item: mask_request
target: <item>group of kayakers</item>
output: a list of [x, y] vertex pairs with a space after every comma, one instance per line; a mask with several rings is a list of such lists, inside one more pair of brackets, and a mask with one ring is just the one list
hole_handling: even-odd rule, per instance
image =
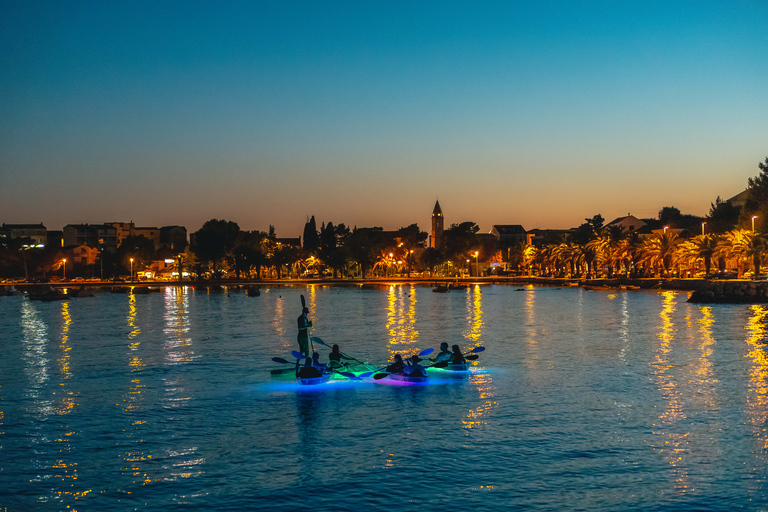
[[[329, 361], [327, 365], [319, 362], [319, 352], [313, 352], [310, 357], [310, 347], [309, 328], [313, 324], [308, 318], [309, 308], [303, 307], [302, 314], [297, 318], [298, 328], [298, 341], [300, 352], [306, 359], [302, 367], [297, 360], [296, 377], [307, 378], [320, 377], [329, 367], [336, 368], [343, 366], [343, 360], [355, 360], [341, 353], [338, 345], [334, 344], [328, 357]], [[393, 362], [386, 367], [386, 372], [392, 374], [400, 374], [412, 376], [426, 376], [425, 367], [419, 364], [422, 360], [417, 353], [405, 359], [399, 354], [395, 354]], [[435, 363], [465, 364], [466, 360], [458, 345], [453, 345], [449, 351], [448, 343], [444, 342], [440, 344], [440, 352], [434, 357], [429, 360]]]

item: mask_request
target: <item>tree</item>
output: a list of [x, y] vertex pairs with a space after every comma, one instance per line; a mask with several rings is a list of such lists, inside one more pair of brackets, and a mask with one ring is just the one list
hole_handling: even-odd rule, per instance
[[319, 237], [314, 216], [305, 224], [303, 233], [302, 246], [307, 253], [312, 254], [317, 251], [320, 245], [320, 237]]
[[764, 162], [757, 163], [761, 172], [758, 176], [748, 179], [748, 196], [741, 213], [740, 224], [743, 228], [751, 227], [752, 223], [752, 217], [755, 216], [755, 229], [759, 231], [765, 231], [768, 226], [768, 158], [767, 156]]
[[349, 233], [349, 229], [342, 223], [334, 227], [331, 221], [326, 224], [322, 224], [319, 237], [319, 257], [325, 264], [333, 270], [333, 278], [337, 278], [337, 273], [345, 268], [348, 260], [347, 250], [344, 246], [344, 242]]
[[470, 258], [469, 256], [476, 244], [476, 239], [475, 234], [479, 231], [479, 227], [475, 223], [470, 221], [466, 221], [459, 224], [452, 224], [450, 228], [445, 230], [443, 234], [443, 248], [445, 256], [450, 260], [457, 260], [462, 261]]
[[[119, 247], [117, 252], [119, 264], [128, 272], [132, 267], [134, 272], [145, 269], [152, 263], [155, 252], [154, 243], [149, 239], [141, 235], [136, 236], [130, 236], [126, 237]], [[133, 259], [133, 264], [131, 265], [131, 259]]]
[[413, 255], [414, 251], [420, 248], [423, 248], [428, 235], [427, 233], [420, 230], [417, 224], [414, 223], [406, 227], [401, 227], [397, 232], [397, 237], [401, 239], [402, 246], [407, 263], [407, 270], [409, 279], [411, 276], [411, 271], [413, 260]]
[[355, 227], [346, 239], [346, 245], [351, 259], [359, 264], [361, 268], [361, 277], [365, 280], [366, 271], [372, 267], [378, 254], [384, 247], [386, 243], [384, 237], [382, 227], [364, 228], [359, 228]]
[[739, 219], [741, 208], [732, 205], [730, 202], [724, 201], [718, 196], [715, 203], [711, 203], [711, 207], [709, 213], [706, 218], [707, 227], [710, 232], [717, 233], [723, 233], [733, 229], [737, 226]]
[[434, 273], [434, 268], [445, 261], [445, 258], [443, 254], [439, 249], [430, 247], [424, 250], [421, 256], [421, 262], [425, 267], [429, 269], [430, 277], [432, 277]]
[[214, 278], [218, 277], [218, 266], [220, 261], [227, 255], [237, 242], [240, 231], [239, 227], [236, 222], [213, 219], [206, 222], [193, 236], [192, 250], [200, 261], [212, 264]]
[[266, 263], [266, 257], [262, 249], [262, 242], [267, 235], [257, 230], [254, 231], [240, 231], [237, 238], [237, 242], [230, 252], [230, 256], [231, 266], [235, 269], [236, 277], [240, 279], [240, 274], [244, 272], [249, 274], [253, 268], [257, 268], [258, 273], [260, 276], [260, 267]]

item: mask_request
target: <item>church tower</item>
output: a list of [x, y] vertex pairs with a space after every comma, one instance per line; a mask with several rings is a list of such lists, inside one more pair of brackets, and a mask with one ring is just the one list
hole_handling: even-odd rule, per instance
[[444, 226], [444, 219], [442, 211], [438, 201], [437, 200], [432, 215], [432, 227], [430, 241], [430, 247], [435, 248], [439, 248], [442, 242]]

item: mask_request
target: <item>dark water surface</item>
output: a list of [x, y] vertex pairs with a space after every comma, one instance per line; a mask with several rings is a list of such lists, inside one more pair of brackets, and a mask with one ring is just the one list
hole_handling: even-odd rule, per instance
[[[686, 294], [675, 292], [610, 292], [570, 289], [481, 286], [441, 295], [424, 286], [400, 285], [373, 289], [325, 287], [267, 289], [259, 297], [169, 287], [150, 295], [108, 294], [53, 303], [32, 302], [22, 295], [0, 298], [0, 510], [260, 510], [295, 511], [426, 510], [768, 510], [768, 368], [765, 306], [687, 305]], [[447, 341], [465, 349], [486, 346], [468, 379], [440, 380], [418, 387], [338, 381], [315, 390], [271, 378], [272, 356], [287, 358], [296, 347], [296, 318], [300, 312], [300, 293], [306, 296], [315, 335], [359, 358], [382, 363], [395, 352], [413, 353]]]

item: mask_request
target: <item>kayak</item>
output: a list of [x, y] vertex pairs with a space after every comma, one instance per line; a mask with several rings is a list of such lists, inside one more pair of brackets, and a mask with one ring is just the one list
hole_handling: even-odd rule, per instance
[[407, 383], [424, 383], [428, 381], [428, 376], [420, 376], [408, 375], [398, 373], [394, 374], [389, 374], [389, 379], [396, 381]]
[[469, 368], [467, 363], [453, 363], [451, 364], [450, 364], [446, 367], [442, 369], [443, 371], [458, 372], [468, 372]]
[[328, 373], [324, 373], [319, 377], [296, 377], [296, 381], [301, 385], [316, 385], [326, 383], [331, 378], [332, 374], [331, 372], [326, 372]]

